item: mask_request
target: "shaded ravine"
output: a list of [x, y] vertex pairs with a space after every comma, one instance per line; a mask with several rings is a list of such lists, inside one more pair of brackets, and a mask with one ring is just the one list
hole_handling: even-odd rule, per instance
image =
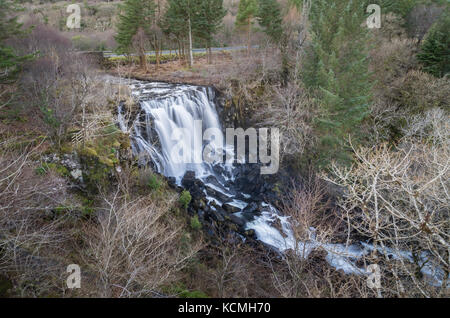
[[[348, 274], [365, 275], [369, 273], [365, 266], [357, 266], [358, 260], [372, 252], [375, 247], [365, 242], [349, 245], [317, 242], [314, 228], [310, 228], [310, 239], [306, 242], [299, 242], [295, 240], [288, 217], [282, 216], [278, 210], [268, 202], [264, 194], [266, 190], [259, 176], [259, 166], [254, 164], [238, 164], [230, 162], [221, 162], [213, 164], [202, 161], [195, 163], [180, 163], [177, 157], [177, 151], [173, 151], [181, 143], [194, 151], [195, 144], [195, 128], [202, 133], [209, 129], [215, 129], [217, 138], [222, 142], [208, 141], [201, 141], [202, 145], [195, 150], [208, 148], [220, 153], [233, 152], [233, 147], [223, 145], [225, 140], [219, 117], [216, 89], [210, 87], [154, 82], [144, 82], [135, 80], [129, 84], [134, 98], [139, 101], [139, 108], [135, 113], [126, 114], [126, 108], [121, 104], [118, 110], [118, 121], [121, 129], [130, 132], [133, 153], [139, 158], [140, 164], [153, 166], [154, 170], [168, 178], [174, 184], [189, 189], [194, 196], [206, 202], [196, 207], [196, 211], [202, 219], [206, 215], [218, 221], [230, 220], [240, 228], [241, 237], [245, 240], [245, 235], [252, 235], [265, 244], [282, 252], [290, 249], [296, 251], [299, 256], [305, 258], [315, 249], [326, 250], [326, 261], [337, 270], [341, 270]], [[441, 285], [444, 277], [444, 270], [431, 266], [428, 255], [424, 253], [419, 257], [422, 264], [421, 272], [428, 277], [435, 286]], [[402, 259], [413, 263], [413, 255], [409, 252], [378, 248], [377, 250], [391, 259]], [[181, 129], [181, 134], [173, 134]], [[202, 124], [198, 126], [200, 119]]]

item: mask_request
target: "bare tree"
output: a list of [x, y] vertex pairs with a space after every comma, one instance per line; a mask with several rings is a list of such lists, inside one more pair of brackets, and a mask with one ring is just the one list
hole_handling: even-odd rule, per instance
[[351, 229], [373, 240], [373, 252], [370, 257], [376, 262], [386, 264], [386, 272], [393, 277], [392, 284], [384, 289], [384, 294], [405, 295], [420, 295], [424, 296], [445, 295], [448, 285], [450, 248], [449, 243], [449, 225], [450, 197], [448, 188], [450, 177], [449, 117], [443, 110], [434, 109], [421, 116], [410, 118], [410, 123], [400, 144], [394, 148], [384, 144], [371, 148], [355, 149], [356, 164], [347, 169], [333, 165], [332, 170], [333, 176], [326, 179], [345, 188], [345, 194], [339, 204], [343, 211], [342, 216], [348, 223]]

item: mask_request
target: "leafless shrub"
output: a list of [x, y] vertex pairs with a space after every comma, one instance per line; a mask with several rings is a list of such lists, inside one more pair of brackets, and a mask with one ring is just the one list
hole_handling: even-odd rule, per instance
[[270, 270], [273, 286], [282, 297], [292, 298], [303, 297], [370, 297], [374, 295], [365, 284], [364, 278], [354, 275], [349, 276], [337, 271], [328, 264], [325, 258], [327, 252], [321, 248], [321, 244], [344, 239], [337, 234], [345, 231], [333, 212], [332, 205], [328, 198], [328, 190], [323, 182], [311, 174], [308, 178], [296, 183], [303, 186], [294, 185], [288, 196], [283, 200], [282, 213], [289, 217], [294, 241], [293, 248], [284, 252], [279, 259], [272, 257], [267, 257], [267, 265]]
[[45, 175], [37, 175], [35, 171], [36, 167], [30, 159], [34, 149], [27, 148], [22, 152], [10, 151], [3, 147], [8, 145], [5, 141], [1, 143], [0, 160], [0, 272], [5, 273], [14, 280], [15, 293], [24, 297], [36, 297], [50, 294], [55, 291], [61, 291], [61, 286], [64, 281], [61, 277], [64, 272], [63, 265], [53, 255], [64, 255], [66, 252], [62, 247], [71, 235], [70, 230], [63, 228], [69, 219], [65, 215], [55, 216], [53, 210], [65, 204], [67, 197], [65, 181], [50, 171]]
[[381, 22], [383, 26], [379, 29], [373, 29], [372, 31], [376, 36], [375, 40], [378, 42], [385, 41], [389, 41], [407, 38], [406, 30], [404, 27], [405, 21], [401, 17], [396, 15], [392, 13], [384, 14], [383, 13]]
[[225, 298], [230, 297], [244, 297], [248, 298], [257, 297], [263, 298], [280, 296], [274, 289], [270, 277], [272, 272], [265, 260], [272, 257], [267, 255], [267, 250], [257, 250], [248, 244], [234, 238], [223, 236], [218, 244], [210, 244], [204, 248], [198, 253], [197, 262], [187, 269], [188, 276], [186, 274], [183, 280], [189, 289], [204, 291], [208, 296]]
[[48, 133], [58, 145], [68, 129], [74, 124], [73, 120], [76, 114], [84, 108], [85, 99], [92, 85], [90, 74], [91, 70], [88, 57], [70, 51], [70, 43], [57, 32], [41, 25], [37, 25], [29, 36], [18, 42], [26, 52], [36, 54], [36, 58], [25, 65], [23, 75], [20, 82], [20, 87], [24, 102], [30, 106], [35, 115], [43, 121]]
[[424, 6], [426, 5], [421, 5], [413, 8], [407, 18], [408, 26], [409, 30], [409, 34], [414, 37], [421, 41], [435, 21], [439, 18], [442, 13], [444, 9], [438, 5]]
[[383, 38], [379, 42], [371, 52], [371, 58], [370, 69], [373, 73], [376, 80], [374, 92], [373, 101], [370, 106], [371, 121], [367, 125], [367, 136], [370, 136], [374, 143], [385, 140], [389, 140], [392, 136], [392, 128], [397, 127], [407, 114], [409, 110], [399, 103], [398, 94], [397, 83], [402, 81], [411, 69], [417, 65], [414, 53], [416, 49], [414, 41], [396, 37], [389, 41]]
[[67, 55], [72, 48], [71, 41], [54, 29], [41, 23], [35, 19], [31, 19], [25, 23], [24, 28], [32, 28], [31, 32], [25, 36], [14, 38], [10, 40], [12, 46], [18, 50], [26, 54], [38, 54], [39, 56], [43, 56], [49, 54], [53, 51], [60, 52], [67, 52]]
[[60, 144], [66, 133], [68, 128], [73, 124], [73, 119], [76, 114], [83, 109], [86, 95], [89, 89], [88, 66], [88, 62], [81, 56], [74, 55], [70, 57], [64, 54], [61, 56], [54, 50], [50, 55], [42, 57], [33, 62], [27, 67], [26, 74], [22, 79], [22, 87], [24, 91], [24, 95], [28, 102], [33, 107], [36, 114], [40, 116], [45, 124], [49, 134], [57, 144]]
[[228, 244], [225, 240], [219, 245], [211, 247], [218, 260], [216, 268], [211, 271], [211, 275], [209, 278], [210, 283], [215, 285], [217, 289], [217, 297], [221, 298], [232, 297], [239, 295], [242, 297], [248, 297], [249, 293], [250, 281], [249, 283], [251, 268], [251, 261], [242, 254], [245, 249], [242, 243], [234, 244]]
[[[345, 189], [345, 194], [340, 203], [344, 218], [352, 229], [369, 238], [373, 241], [375, 253], [370, 256], [373, 262], [385, 264], [385, 274], [392, 279], [383, 288], [384, 295], [407, 296], [429, 296], [445, 295], [448, 286], [449, 262], [449, 223], [450, 199], [448, 190], [450, 177], [449, 136], [448, 134], [449, 118], [442, 110], [433, 110], [421, 117], [416, 117], [411, 120], [411, 125], [401, 143], [392, 150], [386, 143], [371, 149], [365, 148], [355, 150], [356, 162], [354, 166], [346, 169], [333, 165], [332, 169], [333, 177], [325, 177]], [[393, 254], [394, 260], [389, 259], [388, 254]]]
[[426, 111], [434, 107], [440, 107], [444, 109], [448, 109], [450, 105], [448, 97], [450, 90], [450, 82], [445, 78], [436, 78], [429, 74], [416, 70], [412, 70], [403, 77], [393, 83], [395, 98], [399, 105], [413, 113], [418, 113]]
[[415, 52], [417, 51], [414, 41], [407, 39], [396, 38], [391, 41], [386, 41], [384, 40], [375, 47], [371, 52], [371, 57], [370, 70], [375, 74], [378, 81], [377, 87], [381, 90], [385, 90], [389, 92], [389, 87], [396, 79], [400, 78], [417, 65], [415, 57]]
[[285, 155], [292, 155], [301, 156], [307, 148], [311, 146], [314, 142], [312, 120], [314, 117], [314, 102], [308, 95], [306, 90], [293, 83], [289, 83], [286, 87], [273, 86], [269, 93], [267, 93], [264, 99], [266, 103], [263, 107], [259, 107], [255, 116], [259, 124], [264, 127], [275, 127], [280, 129], [281, 135], [281, 159]]
[[124, 297], [159, 296], [158, 288], [174, 279], [176, 273], [183, 268], [200, 247], [199, 243], [188, 245], [182, 243], [183, 231], [183, 225], [173, 217], [169, 215], [175, 199], [173, 196], [165, 200], [152, 200], [148, 197], [141, 197], [131, 201], [120, 195], [122, 191], [118, 190], [111, 195], [104, 195], [105, 209], [98, 216], [98, 225], [90, 225], [85, 229], [86, 239], [89, 246], [86, 258], [91, 267], [91, 270], [98, 274], [98, 295], [105, 297]]

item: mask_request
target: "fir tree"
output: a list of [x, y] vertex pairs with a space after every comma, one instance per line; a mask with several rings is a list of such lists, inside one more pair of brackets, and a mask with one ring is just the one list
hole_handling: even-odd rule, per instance
[[186, 35], [188, 39], [189, 47], [189, 64], [191, 68], [193, 65], [193, 55], [192, 50], [193, 36], [194, 32], [197, 33], [199, 28], [199, 18], [202, 0], [168, 0], [168, 7], [164, 19], [164, 28], [166, 32], [170, 33]]
[[145, 41], [150, 34], [151, 27], [154, 21], [155, 5], [153, 0], [126, 0], [122, 7], [123, 13], [119, 15], [119, 22], [117, 28], [117, 34], [115, 38], [118, 44], [117, 51], [121, 53], [130, 53], [132, 48], [133, 40], [137, 36], [138, 48], [138, 52], [140, 59], [140, 64], [143, 69], [146, 69], [145, 45]]
[[20, 35], [24, 33], [22, 29], [22, 24], [17, 22], [17, 17], [10, 18], [19, 8], [11, 1], [5, 0], [0, 0], [0, 84], [8, 83], [15, 80], [17, 75], [21, 69], [21, 65], [27, 60], [31, 59], [33, 55], [20, 56], [10, 47], [5, 44], [5, 41], [11, 37]]
[[321, 157], [320, 161], [322, 165], [327, 164], [329, 159], [335, 159], [341, 162], [349, 162], [349, 152], [345, 145], [349, 135], [355, 143], [361, 136], [359, 129], [361, 122], [366, 118], [371, 97], [371, 84], [368, 68], [368, 34], [367, 29], [362, 26], [365, 19], [365, 7], [358, 0], [314, 0], [312, 4], [310, 15], [312, 37], [312, 45], [304, 77], [305, 83], [318, 92], [322, 115], [317, 122], [321, 137], [319, 153]]
[[430, 30], [422, 43], [420, 52], [417, 56], [425, 71], [437, 77], [442, 77], [450, 73], [450, 9], [447, 9]]
[[217, 32], [222, 23], [222, 20], [226, 14], [226, 11], [223, 7], [223, 0], [202, 0], [200, 4], [199, 13], [197, 17], [196, 26], [196, 33], [198, 36], [206, 41], [207, 48], [208, 54], [208, 61], [210, 64], [212, 57], [211, 47], [212, 45], [213, 35]]
[[264, 31], [274, 43], [281, 43], [283, 35], [282, 20], [280, 4], [275, 0], [258, 0], [259, 2], [258, 4], [257, 19], [260, 25]]
[[183, 44], [188, 35], [187, 30], [185, 26], [185, 22], [180, 18], [181, 12], [178, 7], [178, 0], [168, 0], [166, 9], [160, 25], [163, 32], [165, 34], [168, 36], [173, 36], [178, 43], [179, 57], [181, 58], [184, 54], [184, 46]]
[[245, 29], [247, 33], [247, 41], [248, 53], [250, 52], [251, 44], [251, 35], [252, 25], [257, 14], [258, 7], [257, 0], [241, 0], [239, 4], [237, 16], [236, 21], [236, 25], [237, 27]]

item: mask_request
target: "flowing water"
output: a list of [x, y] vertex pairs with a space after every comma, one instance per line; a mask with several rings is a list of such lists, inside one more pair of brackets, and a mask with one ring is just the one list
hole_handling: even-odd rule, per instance
[[[139, 100], [140, 109], [129, 129], [124, 107], [119, 106], [119, 124], [122, 130], [131, 130], [131, 136], [133, 153], [144, 163], [152, 164], [157, 171], [165, 176], [174, 178], [177, 184], [181, 185], [183, 177], [189, 170], [195, 172], [195, 177], [205, 185], [204, 193], [209, 205], [219, 206], [226, 203], [236, 208], [233, 214], [240, 217], [247, 206], [252, 203], [252, 194], [236, 192], [235, 181], [235, 168], [231, 162], [207, 163], [203, 161], [195, 163], [182, 163], [177, 158], [177, 152], [173, 151], [180, 143], [188, 146], [194, 152], [209, 147], [219, 153], [234, 151], [232, 147], [223, 147], [224, 139], [216, 105], [216, 96], [214, 88], [188, 85], [178, 85], [154, 82], [131, 81], [130, 86], [134, 97]], [[310, 239], [306, 242], [295, 241], [288, 216], [282, 216], [271, 204], [264, 202], [258, 202], [262, 208], [262, 212], [250, 219], [246, 220], [245, 228], [254, 230], [259, 240], [281, 252], [290, 249], [297, 251], [299, 257], [307, 257], [312, 250], [321, 249], [327, 252], [326, 259], [331, 266], [346, 273], [361, 274], [368, 274], [366, 268], [357, 265], [357, 261], [372, 251], [373, 245], [362, 243], [347, 246], [343, 244], [330, 244], [316, 241], [315, 228], [310, 228]], [[425, 254], [421, 256], [423, 264], [422, 272], [435, 280], [434, 284], [439, 284], [444, 274], [441, 270], [425, 264], [428, 258]], [[195, 145], [195, 132], [204, 132], [210, 128], [218, 131], [213, 141], [200, 141], [201, 145]], [[412, 253], [385, 249], [381, 253], [391, 258], [413, 260]], [[174, 132], [182, 130], [182, 134], [174, 136]], [[201, 120], [201, 126], [197, 125]]]

